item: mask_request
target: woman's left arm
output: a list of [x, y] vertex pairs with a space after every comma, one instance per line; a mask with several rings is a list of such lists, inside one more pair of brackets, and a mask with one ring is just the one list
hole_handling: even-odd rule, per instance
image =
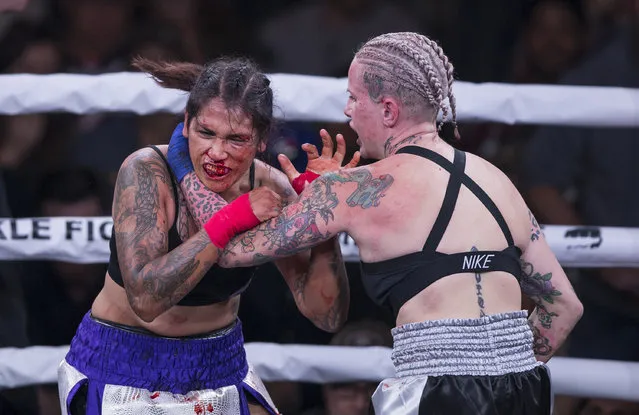
[[[294, 296], [296, 304], [301, 313], [319, 328], [329, 332], [335, 332], [341, 328], [347, 319], [350, 300], [349, 284], [338, 238], [335, 236], [306, 251], [274, 261]], [[301, 147], [307, 154], [308, 161], [305, 173], [300, 174], [286, 156], [279, 154], [278, 159], [284, 173], [272, 168], [271, 176], [274, 190], [278, 191], [289, 204], [298, 201], [298, 194], [302, 192], [306, 185], [322, 174], [341, 170], [346, 151], [345, 139], [340, 133], [336, 137], [337, 148], [334, 153], [333, 139], [326, 130], [322, 129], [319, 133], [323, 143], [321, 155], [314, 145], [306, 143]], [[359, 152], [356, 152], [346, 168], [355, 167], [359, 161]], [[223, 255], [222, 263], [228, 255]], [[230, 252], [230, 247], [224, 253]]]
[[[328, 332], [335, 332], [340, 329], [345, 322], [348, 314], [350, 296], [348, 279], [339, 242], [337, 237], [333, 237], [312, 248], [284, 258], [277, 259], [273, 261], [283, 277], [294, 297], [297, 306], [301, 313], [319, 328]], [[286, 176], [278, 170], [269, 167], [268, 183], [264, 183], [282, 196], [285, 205], [295, 203], [298, 197]], [[225, 251], [220, 262], [220, 266], [232, 266], [233, 255], [231, 252], [234, 247], [230, 246]], [[241, 242], [241, 240], [234, 240], [230, 245]]]
[[[349, 302], [349, 285], [337, 237], [333, 237], [317, 246], [285, 258], [278, 259], [273, 261], [285, 280], [295, 299], [296, 304], [301, 313], [319, 328], [329, 332], [336, 332], [344, 323], [348, 314]], [[199, 180], [193, 171], [184, 176], [180, 186], [190, 213], [198, 224], [198, 228], [227, 203], [217, 194], [207, 189]], [[299, 198], [284, 174], [278, 170], [268, 167], [267, 180], [263, 184], [271, 188], [282, 196], [284, 206], [294, 202]], [[218, 264], [224, 267], [234, 267], [232, 248], [237, 249], [236, 245], [241, 244], [243, 240], [233, 240], [223, 256], [219, 259]]]

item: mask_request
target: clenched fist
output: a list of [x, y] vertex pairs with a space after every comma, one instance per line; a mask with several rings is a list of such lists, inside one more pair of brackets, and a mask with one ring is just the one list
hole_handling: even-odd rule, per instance
[[249, 201], [254, 214], [261, 222], [265, 221], [279, 215], [282, 209], [282, 200], [279, 194], [278, 194], [266, 186], [261, 186], [249, 192]]

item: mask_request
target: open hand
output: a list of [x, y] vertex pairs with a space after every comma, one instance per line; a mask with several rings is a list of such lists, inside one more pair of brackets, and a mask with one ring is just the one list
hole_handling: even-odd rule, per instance
[[[310, 171], [319, 175], [330, 172], [338, 171], [342, 168], [351, 168], [356, 167], [360, 159], [360, 155], [359, 151], [355, 152], [350, 162], [342, 166], [345, 156], [346, 150], [346, 146], [344, 138], [342, 134], [336, 134], [337, 149], [333, 154], [333, 140], [329, 133], [324, 129], [319, 132], [322, 140], [322, 151], [320, 155], [316, 146], [308, 143], [302, 144], [302, 149], [307, 153], [308, 161], [306, 171]], [[281, 154], [278, 157], [282, 170], [287, 176], [292, 183], [300, 174], [295, 168], [291, 161], [285, 155]]]

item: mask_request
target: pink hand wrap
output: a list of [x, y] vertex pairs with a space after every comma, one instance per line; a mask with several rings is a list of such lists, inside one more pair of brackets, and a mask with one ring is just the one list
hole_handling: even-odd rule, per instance
[[307, 184], [309, 184], [321, 175], [315, 173], [311, 171], [305, 171], [304, 173], [300, 174], [297, 178], [292, 181], [292, 186], [298, 195], [301, 194]]
[[255, 215], [251, 207], [249, 199], [249, 194], [244, 194], [218, 211], [204, 224], [204, 228], [213, 244], [222, 250], [234, 236], [240, 233], [253, 228], [262, 223]]

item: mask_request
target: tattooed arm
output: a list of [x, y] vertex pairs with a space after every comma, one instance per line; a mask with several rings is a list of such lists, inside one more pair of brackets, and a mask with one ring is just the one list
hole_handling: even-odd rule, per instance
[[[375, 179], [368, 168], [362, 167], [324, 175], [317, 179], [304, 190], [297, 201], [284, 208], [283, 213], [248, 232], [239, 235], [229, 243], [220, 260], [222, 266], [244, 266], [264, 263], [274, 259], [287, 257], [335, 238], [341, 232], [348, 231], [351, 215], [360, 214], [362, 209], [374, 209], [379, 205], [386, 189], [392, 184], [393, 178], [388, 174]], [[333, 322], [341, 321], [346, 318], [347, 309], [338, 310], [331, 306], [334, 302], [348, 304], [347, 278], [340, 278], [338, 286], [331, 293], [324, 290], [309, 278], [298, 278], [293, 285], [289, 282], [299, 304], [306, 304], [299, 310], [318, 325], [329, 328], [336, 326]], [[321, 315], [325, 316], [326, 322], [318, 324], [318, 317], [312, 318], [313, 313], [305, 308], [310, 306], [310, 294], [317, 309], [326, 310]], [[343, 267], [341, 255], [325, 262], [323, 266], [332, 267]]]
[[275, 260], [275, 264], [281, 273], [293, 295], [297, 306], [301, 313], [317, 327], [328, 332], [337, 332], [346, 321], [350, 304], [349, 282], [342, 257], [338, 237], [333, 237], [311, 249], [286, 258]]
[[521, 288], [524, 295], [528, 296], [535, 303], [535, 308], [528, 320], [534, 336], [534, 351], [539, 361], [547, 362], [564, 342], [583, 313], [583, 307], [576, 295], [565, 273], [548, 245], [534, 216], [529, 212], [531, 228], [530, 240], [521, 258], [522, 270]]
[[[348, 314], [350, 298], [348, 279], [341, 253], [341, 248], [337, 237], [333, 237], [316, 246], [302, 251], [294, 255], [275, 260], [274, 263], [282, 275], [293, 295], [297, 306], [301, 313], [320, 329], [329, 332], [335, 332], [341, 328], [345, 322]], [[298, 198], [285, 174], [266, 165], [267, 179], [270, 183], [282, 196], [289, 204], [297, 202]]]
[[208, 220], [218, 211], [228, 203], [218, 194], [205, 187], [199, 179], [194, 171], [190, 171], [184, 178], [180, 185], [190, 215], [195, 219], [200, 230]]
[[114, 232], [117, 243], [117, 252], [128, 300], [133, 310], [143, 321], [150, 322], [181, 300], [200, 280], [205, 273], [218, 259], [218, 250], [211, 242], [205, 231], [201, 230], [172, 251], [168, 252], [168, 232], [170, 225], [165, 207], [167, 203], [161, 197], [160, 188], [170, 186], [171, 181], [164, 163], [156, 153], [150, 149], [142, 149], [127, 158], [120, 169], [116, 183], [113, 206]]

